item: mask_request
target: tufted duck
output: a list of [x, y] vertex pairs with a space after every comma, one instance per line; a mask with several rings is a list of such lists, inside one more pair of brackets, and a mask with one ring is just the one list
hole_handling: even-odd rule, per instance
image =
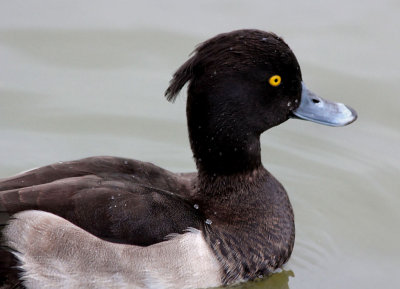
[[8, 278], [8, 285], [19, 280], [12, 268], [15, 260], [9, 252], [18, 260], [22, 283], [27, 288], [201, 288], [234, 283], [268, 275], [287, 261], [291, 254], [295, 236], [293, 211], [285, 189], [262, 165], [260, 151], [260, 133], [291, 118], [299, 118], [333, 126], [342, 126], [353, 122], [357, 116], [354, 110], [342, 104], [327, 101], [314, 94], [304, 85], [299, 65], [294, 54], [285, 42], [275, 34], [257, 30], [239, 30], [216, 36], [198, 46], [193, 55], [176, 71], [165, 94], [169, 101], [173, 101], [184, 85], [188, 83], [187, 115], [190, 143], [198, 171], [194, 173], [173, 173], [149, 163], [114, 157], [96, 157], [50, 165], [0, 180], [0, 210], [13, 216], [3, 231], [5, 250], [0, 251], [0, 274]]

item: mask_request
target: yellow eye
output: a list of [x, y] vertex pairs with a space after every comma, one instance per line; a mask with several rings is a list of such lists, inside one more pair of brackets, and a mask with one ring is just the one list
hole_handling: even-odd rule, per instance
[[269, 78], [269, 83], [270, 85], [275, 87], [279, 85], [280, 85], [281, 81], [281, 77], [278, 75], [274, 75]]

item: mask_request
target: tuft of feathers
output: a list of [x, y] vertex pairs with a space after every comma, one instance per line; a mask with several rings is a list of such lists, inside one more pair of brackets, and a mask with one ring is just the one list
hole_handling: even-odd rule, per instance
[[169, 86], [165, 92], [165, 97], [166, 97], [168, 101], [173, 102], [175, 101], [178, 94], [185, 84], [192, 79], [193, 75], [193, 66], [194, 68], [196, 62], [197, 50], [196, 50], [191, 54], [195, 53], [195, 55], [193, 56], [182, 65], [174, 74]]
[[191, 83], [194, 78], [214, 67], [235, 67], [240, 64], [244, 66], [253, 64], [266, 58], [264, 53], [267, 47], [275, 46], [278, 51], [278, 47], [283, 45], [288, 50], [288, 46], [277, 35], [259, 30], [251, 29], [244, 29], [220, 34], [198, 45], [194, 51], [190, 54], [191, 56], [174, 74], [169, 86], [165, 92], [165, 96], [169, 102], [174, 102], [180, 91], [187, 82]]

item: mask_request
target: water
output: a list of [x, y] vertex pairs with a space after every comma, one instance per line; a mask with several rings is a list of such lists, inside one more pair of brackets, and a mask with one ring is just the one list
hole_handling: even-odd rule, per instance
[[236, 288], [392, 288], [400, 286], [396, 276], [400, 263], [399, 243], [400, 239], [399, 155], [400, 60], [398, 53], [400, 38], [395, 36], [400, 23], [400, 2], [396, 1], [240, 1], [86, 1], [14, 0], [0, 2], [0, 176], [8, 176], [27, 169], [51, 163], [94, 155], [116, 155], [146, 160], [175, 171], [194, 171], [186, 130], [184, 93], [175, 104], [168, 104], [162, 95], [172, 74], [198, 43], [218, 33], [240, 28], [252, 27], [274, 31], [285, 38], [298, 57], [307, 86], [325, 98], [343, 102], [356, 108], [359, 114], [357, 122], [345, 128], [331, 128], [293, 119], [262, 135], [262, 155], [264, 164], [284, 185], [289, 193], [296, 215], [296, 243], [292, 257], [282, 271], [265, 280], [241, 285]]

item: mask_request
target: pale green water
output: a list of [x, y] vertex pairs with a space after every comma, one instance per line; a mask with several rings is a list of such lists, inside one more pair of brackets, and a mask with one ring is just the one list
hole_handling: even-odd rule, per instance
[[249, 27], [273, 31], [284, 37], [295, 52], [302, 67], [303, 77], [309, 87], [326, 98], [344, 102], [354, 107], [360, 113], [357, 122], [345, 128], [331, 128], [292, 119], [262, 136], [263, 163], [286, 187], [295, 210], [297, 235], [294, 254], [282, 272], [264, 281], [240, 285], [244, 288], [397, 288], [400, 284], [396, 275], [400, 267], [400, 196], [400, 132], [400, 59], [399, 54], [400, 1], [394, 1], [211, 1], [44, 1], [0, 0], [0, 176], [5, 177], [27, 169], [63, 160], [69, 160], [94, 155], [117, 155], [146, 160], [175, 171], [194, 171], [186, 133], [184, 93], [173, 106], [162, 97], [173, 72], [186, 58], [196, 44], [220, 32]]

